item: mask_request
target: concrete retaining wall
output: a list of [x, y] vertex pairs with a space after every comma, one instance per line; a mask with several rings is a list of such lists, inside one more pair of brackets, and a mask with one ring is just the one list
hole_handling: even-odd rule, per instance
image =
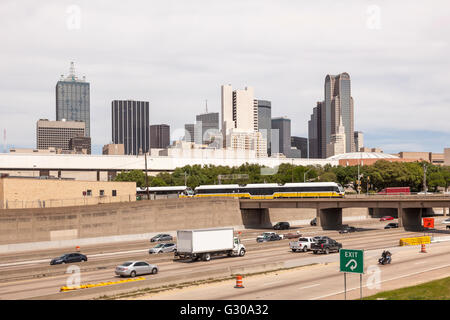
[[[270, 227], [280, 221], [287, 221], [292, 225], [308, 225], [311, 219], [316, 216], [316, 209], [289, 209], [239, 210], [239, 199], [220, 198], [210, 199], [197, 198], [193, 199], [165, 199], [127, 203], [121, 203], [71, 207], [0, 210], [0, 253], [66, 247], [85, 245], [147, 239], [156, 233], [163, 232], [175, 234], [176, 230], [221, 227], [233, 227], [238, 230], [247, 227]], [[343, 209], [343, 219], [358, 219], [366, 217], [367, 209]]]
[[8, 244], [29, 242], [64, 241], [77, 239], [151, 233], [166, 230], [172, 230], [243, 225], [238, 199], [166, 199], [158, 200], [76, 207], [28, 209], [0, 210], [0, 244]]

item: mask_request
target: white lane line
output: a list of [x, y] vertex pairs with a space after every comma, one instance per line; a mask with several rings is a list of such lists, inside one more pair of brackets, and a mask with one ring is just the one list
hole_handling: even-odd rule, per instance
[[30, 264], [34, 264], [46, 262], [50, 262], [51, 259], [44, 259], [46, 260], [41, 260], [27, 261], [17, 262], [4, 264], [0, 264], [0, 267], [4, 267], [20, 265]]
[[[407, 277], [431, 271], [448, 267], [450, 267], [450, 263], [446, 265], [440, 266], [432, 268], [425, 270], [415, 272], [385, 280], [378, 282], [381, 283], [396, 280]], [[337, 292], [317, 297], [311, 298], [308, 300], [315, 300], [324, 298], [344, 293], [345, 291], [344, 290]], [[358, 289], [360, 289], [359, 285], [356, 287], [349, 289], [347, 289], [347, 292]], [[362, 286], [363, 287], [367, 287], [367, 284]]]
[[[88, 259], [93, 258], [109, 256], [123, 255], [124, 254], [139, 253], [148, 252], [148, 249], [142, 249], [138, 250], [134, 250], [128, 251], [116, 252], [97, 254], [87, 255]], [[32, 264], [45, 263], [43, 262], [49, 263], [52, 258], [49, 259], [37, 260], [28, 261], [16, 262], [4, 264], [0, 264], [0, 267], [6, 267], [23, 265]]]
[[136, 250], [126, 251], [118, 252], [106, 253], [98, 254], [88, 255], [88, 259], [90, 257], [100, 257], [112, 255], [119, 255], [124, 254], [135, 253], [148, 252], [149, 249], [139, 249], [141, 250]]
[[279, 284], [283, 282], [284, 281], [276, 281], [272, 282], [264, 283], [263, 286], [266, 286], [274, 284]]
[[312, 285], [298, 288], [300, 289], [298, 290], [306, 289], [318, 286], [320, 286], [320, 284], [314, 284]]

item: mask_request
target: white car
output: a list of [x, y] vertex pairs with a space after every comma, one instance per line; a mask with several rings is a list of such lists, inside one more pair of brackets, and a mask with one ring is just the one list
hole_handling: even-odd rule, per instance
[[158, 268], [156, 265], [150, 264], [144, 261], [128, 261], [116, 267], [115, 272], [115, 274], [121, 277], [125, 276], [134, 277], [138, 275], [149, 274], [154, 274], [158, 273]]
[[442, 224], [450, 224], [450, 218], [448, 218], [444, 220], [443, 219]]
[[311, 250], [311, 244], [315, 242], [314, 238], [312, 237], [301, 237], [296, 241], [292, 241], [289, 243], [290, 247], [293, 252], [300, 251], [307, 252], [305, 251]]

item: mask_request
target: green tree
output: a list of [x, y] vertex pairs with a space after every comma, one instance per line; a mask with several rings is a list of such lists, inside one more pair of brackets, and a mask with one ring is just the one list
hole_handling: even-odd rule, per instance
[[139, 187], [145, 187], [145, 174], [143, 171], [139, 170], [131, 170], [133, 171], [119, 173], [115, 178], [114, 181], [127, 181], [136, 182], [136, 186]]

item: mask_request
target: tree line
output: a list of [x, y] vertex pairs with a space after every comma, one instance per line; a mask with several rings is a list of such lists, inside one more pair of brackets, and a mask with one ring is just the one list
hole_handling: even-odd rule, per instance
[[[423, 191], [424, 170], [426, 167], [426, 183], [428, 191], [435, 192], [441, 187], [448, 191], [450, 184], [450, 166], [439, 166], [424, 162], [391, 162], [384, 160], [380, 160], [372, 165], [356, 166], [333, 166], [329, 165], [321, 166], [296, 166], [288, 163], [282, 164], [277, 168], [269, 168], [255, 164], [244, 164], [238, 167], [218, 166], [207, 165], [203, 166], [199, 165], [187, 166], [177, 168], [171, 173], [159, 173], [155, 176], [148, 176], [148, 185], [152, 187], [163, 186], [175, 186], [186, 185], [193, 189], [200, 185], [208, 185], [219, 184], [219, 175], [226, 175], [233, 177], [232, 175], [242, 175], [235, 179], [220, 180], [221, 184], [277, 183], [306, 182], [336, 182], [355, 191], [359, 185], [362, 193], [376, 192], [388, 187], [410, 187], [412, 192]], [[135, 181], [138, 187], [146, 187], [145, 173], [139, 169], [126, 172], [122, 172], [115, 177], [114, 181]], [[361, 176], [358, 183], [358, 171]]]

